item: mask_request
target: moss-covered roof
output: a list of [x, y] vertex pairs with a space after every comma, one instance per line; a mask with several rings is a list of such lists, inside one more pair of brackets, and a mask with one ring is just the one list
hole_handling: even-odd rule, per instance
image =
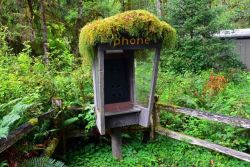
[[176, 37], [176, 33], [175, 29], [165, 22], [160, 20], [153, 14], [147, 11], [143, 10], [132, 10], [130, 11], [124, 12], [101, 20], [97, 20], [87, 24], [81, 30], [79, 41], [80, 54], [85, 57], [93, 58], [95, 45], [99, 43], [109, 43], [119, 39], [126, 34], [126, 36], [133, 37], [141, 37], [150, 39], [152, 41], [162, 41], [162, 47], [169, 48], [173, 46], [175, 42]]

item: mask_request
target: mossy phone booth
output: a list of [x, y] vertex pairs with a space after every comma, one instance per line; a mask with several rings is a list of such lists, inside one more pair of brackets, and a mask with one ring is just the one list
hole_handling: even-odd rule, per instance
[[[150, 115], [153, 105], [154, 96], [160, 53], [160, 43], [152, 43], [136, 45], [132, 45], [126, 42], [126, 45], [102, 44], [97, 45], [97, 56], [95, 56], [93, 64], [93, 73], [95, 102], [96, 122], [98, 128], [101, 135], [104, 135], [107, 129], [117, 128], [132, 125], [140, 125], [144, 127], [148, 127], [150, 122]], [[146, 80], [137, 85], [136, 68], [136, 50], [149, 49], [154, 52], [154, 56], [152, 56], [152, 68], [150, 68], [137, 75], [150, 75], [150, 81]], [[145, 85], [150, 85], [146, 95], [145, 96], [146, 99], [144, 103], [140, 103], [137, 96], [138, 86], [143, 87]]]
[[96, 124], [101, 135], [104, 135], [108, 132], [111, 136], [113, 155], [117, 158], [121, 158], [121, 133], [122, 127], [133, 125], [139, 125], [147, 128], [150, 124], [150, 117], [153, 106], [160, 54], [161, 47], [170, 48], [174, 44], [176, 32], [170, 25], [165, 22], [160, 20], [152, 14], [143, 10], [134, 10], [121, 13], [111, 17], [94, 21], [84, 26], [81, 32], [79, 40], [79, 47], [81, 55], [91, 59], [93, 63], [94, 102], [95, 104]]

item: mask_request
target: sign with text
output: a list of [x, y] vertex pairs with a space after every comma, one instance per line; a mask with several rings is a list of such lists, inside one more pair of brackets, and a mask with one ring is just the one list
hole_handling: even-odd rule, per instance
[[121, 39], [116, 39], [113, 43], [114, 48], [116, 46], [134, 45], [148, 45], [150, 43], [150, 39], [148, 38], [126, 38], [122, 37]]

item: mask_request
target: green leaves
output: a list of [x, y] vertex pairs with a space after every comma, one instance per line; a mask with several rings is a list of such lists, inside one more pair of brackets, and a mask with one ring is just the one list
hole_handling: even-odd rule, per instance
[[[249, 72], [237, 70], [231, 70], [223, 72], [215, 73], [212, 76], [210, 70], [197, 74], [187, 72], [184, 74], [178, 74], [171, 72], [160, 73], [159, 76], [157, 88], [157, 92], [160, 97], [160, 102], [180, 106], [208, 111], [224, 115], [250, 119], [250, 95]], [[219, 144], [242, 151], [247, 151], [249, 147], [249, 134], [247, 129], [243, 129], [213, 122], [185, 116], [177, 114], [161, 112], [161, 124], [175, 131], [180, 131], [195, 137], [206, 139]], [[216, 94], [211, 94], [204, 91], [208, 81], [211, 81], [211, 77], [219, 76], [225, 78], [227, 81], [225, 87]]]
[[[9, 133], [10, 128], [16, 121], [20, 119], [23, 113], [24, 112], [28, 110], [34, 104], [27, 104], [22, 101], [19, 100], [21, 99], [17, 99], [15, 100], [8, 102], [10, 103], [0, 105], [0, 115], [7, 112], [3, 110], [8, 110], [8, 108], [11, 108], [11, 111], [6, 113], [8, 114], [4, 116], [0, 120], [0, 139], [2, 138], [6, 138]], [[14, 105], [13, 107], [9, 105]], [[13, 104], [16, 103], [15, 105]], [[20, 102], [17, 102], [18, 101]]]
[[241, 68], [242, 66], [238, 59], [237, 61], [235, 51], [233, 50], [234, 46], [228, 41], [223, 41], [214, 37], [214, 34], [223, 29], [227, 29], [229, 25], [225, 22], [221, 22], [219, 18], [221, 13], [223, 12], [223, 8], [216, 6], [211, 7], [211, 1], [207, 0], [173, 0], [168, 2], [168, 16], [167, 18], [174, 27], [176, 27], [178, 33], [177, 44], [175, 48], [170, 51], [166, 51], [163, 55], [167, 56], [162, 56], [162, 60], [161, 66], [163, 70], [169, 69], [177, 73], [184, 73], [188, 71], [196, 73], [212, 68], [219, 70], [230, 68]]
[[66, 127], [80, 120], [79, 119], [78, 117], [73, 117], [71, 118], [70, 118], [64, 121], [62, 127]]
[[52, 159], [48, 157], [34, 157], [36, 158], [32, 158], [25, 161], [19, 166], [22, 167], [66, 167], [66, 166], [63, 162], [53, 159]]
[[86, 145], [78, 151], [74, 151], [69, 153], [67, 159], [67, 164], [71, 167], [116, 167], [116, 166], [123, 167], [131, 167], [135, 166], [144, 167], [152, 167], [150, 166], [159, 167], [172, 167], [176, 166], [180, 167], [195, 166], [210, 166], [210, 161], [213, 160], [214, 162], [214, 166], [226, 167], [231, 166], [240, 166], [245, 167], [249, 166], [247, 162], [244, 162], [215, 152], [178, 141], [159, 135], [156, 140], [146, 143], [148, 144], [141, 143], [141, 134], [135, 133], [131, 133], [132, 138], [123, 138], [123, 145], [122, 147], [123, 159], [119, 161], [116, 160], [112, 157], [110, 144], [93, 145], [93, 144]]

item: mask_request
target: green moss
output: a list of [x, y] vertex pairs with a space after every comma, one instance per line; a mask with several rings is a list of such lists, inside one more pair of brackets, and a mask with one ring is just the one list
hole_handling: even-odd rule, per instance
[[95, 52], [94, 48], [97, 43], [109, 43], [115, 40], [120, 38], [125, 35], [131, 37], [141, 37], [148, 38], [152, 41], [162, 41], [162, 47], [168, 48], [173, 47], [176, 39], [176, 32], [174, 28], [173, 28], [167, 23], [158, 19], [156, 16], [144, 10], [132, 10], [109, 17], [101, 20], [97, 20], [90, 23], [83, 27], [80, 34], [79, 44], [80, 54], [85, 57], [93, 59], [94, 53]]

